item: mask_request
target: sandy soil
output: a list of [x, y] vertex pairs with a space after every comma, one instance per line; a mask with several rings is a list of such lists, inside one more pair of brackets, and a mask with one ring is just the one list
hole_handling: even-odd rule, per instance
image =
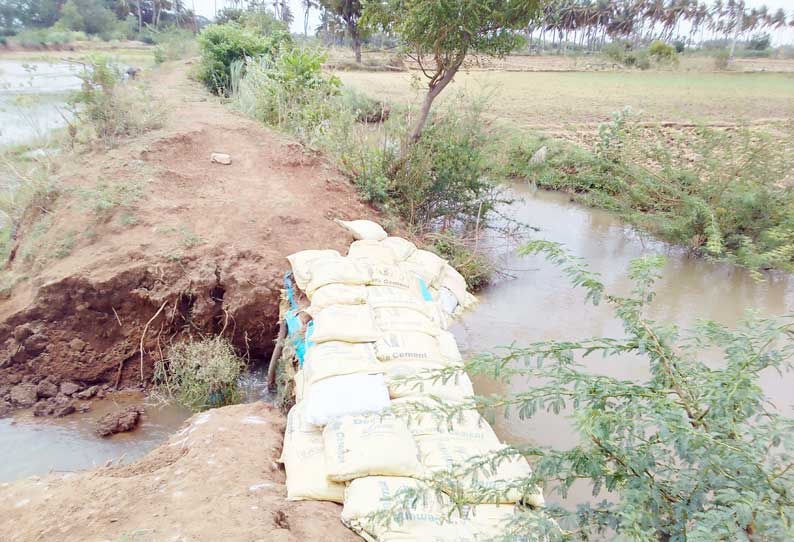
[[[271, 131], [225, 106], [187, 78], [188, 65], [184, 63], [165, 64], [146, 81], [152, 92], [151, 101], [141, 107], [167, 110], [164, 127], [111, 149], [103, 148], [58, 156], [58, 175], [64, 189], [45, 217], [30, 217], [17, 227], [15, 257], [6, 265], [6, 274], [21, 279], [0, 305], [0, 364], [0, 396], [20, 380], [36, 382], [46, 377], [57, 383], [67, 379], [84, 384], [115, 383], [120, 374], [121, 385], [136, 385], [150, 377], [154, 357], [161, 355], [168, 342], [189, 335], [221, 333], [252, 358], [266, 358], [271, 352], [283, 274], [287, 269], [285, 256], [303, 248], [344, 248], [352, 239], [330, 219], [371, 218], [374, 211], [358, 201], [354, 187], [331, 167], [287, 137]], [[233, 163], [228, 166], [210, 163], [211, 152], [230, 153]], [[144, 357], [140, 359], [142, 336]]]
[[213, 410], [194, 416], [165, 444], [138, 462], [124, 466], [103, 468], [92, 472], [55, 477], [33, 478], [0, 486], [0, 532], [6, 542], [58, 541], [215, 542], [221, 540], [233, 542], [355, 541], [360, 539], [340, 523], [340, 505], [317, 502], [287, 502], [284, 471], [276, 462], [280, 450], [285, 421], [283, 415], [268, 405], [256, 403]]

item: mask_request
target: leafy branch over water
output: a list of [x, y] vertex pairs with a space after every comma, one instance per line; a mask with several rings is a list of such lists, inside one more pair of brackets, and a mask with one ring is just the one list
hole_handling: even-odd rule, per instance
[[[534, 509], [517, 514], [504, 540], [530, 540], [547, 533], [552, 540], [590, 540], [595, 534], [619, 535], [627, 541], [782, 541], [794, 538], [794, 421], [770, 401], [761, 386], [762, 377], [790, 372], [794, 355], [794, 315], [767, 319], [751, 313], [734, 330], [713, 321], [700, 322], [688, 331], [650, 319], [646, 312], [663, 259], [655, 255], [633, 261], [628, 272], [635, 286], [626, 297], [608, 293], [597, 275], [558, 245], [542, 241], [523, 247], [524, 255], [543, 255], [558, 265], [595, 305], [604, 300], [622, 322], [625, 336], [574, 341], [544, 341], [522, 346], [515, 345], [468, 360], [463, 370], [505, 382], [517, 379], [531, 383], [526, 389], [503, 395], [478, 396], [459, 405], [441, 401], [411, 403], [410, 411], [430, 412], [442, 422], [454, 420], [462, 411], [473, 408], [492, 414], [499, 412], [525, 419], [546, 411], [571, 419], [579, 439], [571, 448], [516, 447], [472, 458], [447, 472], [436, 474], [429, 483], [435, 491], [446, 491], [459, 506], [495, 500], [487, 490], [474, 495], [450, 491], [450, 482], [489, 471], [516, 456], [526, 456], [535, 468], [531, 477], [500, 488], [503, 492], [545, 483], [547, 496], [556, 492], [563, 503], [573, 483], [583, 480], [592, 485], [594, 502], [576, 507], [548, 506], [545, 513], [557, 523], [542, 519]], [[630, 380], [595, 373], [582, 362], [595, 353], [607, 358], [617, 357], [634, 367], [644, 363], [648, 377]], [[433, 379], [453, 380], [461, 369], [452, 367], [437, 371]], [[417, 502], [417, 495], [403, 495], [402, 506]]]

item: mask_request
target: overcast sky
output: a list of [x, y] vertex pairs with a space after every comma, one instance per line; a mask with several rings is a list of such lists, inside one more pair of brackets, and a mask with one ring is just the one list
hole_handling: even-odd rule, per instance
[[[220, 10], [226, 5], [230, 5], [231, 2], [224, 0], [186, 0], [185, 3], [190, 7], [194, 2], [197, 13], [211, 19], [213, 18], [216, 9]], [[790, 17], [794, 12], [794, 0], [745, 0], [747, 7], [757, 7], [765, 5], [773, 12], [780, 8], [785, 9]], [[292, 32], [303, 33], [304, 14], [301, 4], [301, 0], [289, 0], [295, 19], [291, 27]], [[318, 10], [312, 10], [309, 22], [309, 32], [311, 33], [319, 22]], [[794, 42], [794, 32], [790, 29], [785, 32], [783, 41]], [[713, 0], [706, 0], [710, 5]], [[777, 37], [777, 32], [773, 34]]]

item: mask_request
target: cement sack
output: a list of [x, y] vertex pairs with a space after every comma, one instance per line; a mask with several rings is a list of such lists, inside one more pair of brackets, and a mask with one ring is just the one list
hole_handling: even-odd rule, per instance
[[431, 252], [422, 249], [416, 251], [405, 261], [406, 268], [423, 278], [427, 285], [437, 287], [441, 277], [445, 265], [447, 265], [446, 261], [435, 254]]
[[413, 274], [409, 272], [401, 265], [393, 265], [374, 264], [371, 268], [371, 277], [368, 284], [371, 286], [385, 286], [413, 291], [413, 295], [419, 296], [418, 286], [418, 278]]
[[468, 375], [462, 372], [445, 381], [437, 377], [438, 371], [444, 367], [438, 364], [417, 362], [391, 363], [384, 364], [386, 383], [391, 398], [395, 399], [416, 396], [431, 396], [460, 403], [474, 394], [472, 383]]
[[370, 264], [374, 264], [393, 266], [397, 261], [394, 252], [388, 247], [381, 244], [381, 242], [370, 240], [359, 240], [352, 243], [346, 256], [351, 259], [362, 260]]
[[314, 267], [313, 262], [335, 258], [342, 258], [337, 250], [305, 250], [286, 256], [292, 268], [293, 277], [298, 288], [305, 291], [311, 277], [311, 271]]
[[391, 249], [395, 257], [396, 261], [401, 262], [406, 260], [417, 250], [415, 244], [403, 238], [390, 236], [379, 242], [384, 246]]
[[452, 333], [445, 331], [437, 336], [439, 347], [442, 357], [452, 365], [459, 365], [463, 363], [463, 359], [458, 347], [456, 339]]
[[484, 467], [475, 473], [459, 474], [460, 466], [506, 448], [504, 445], [495, 446], [471, 439], [453, 438], [454, 434], [446, 433], [431, 435], [416, 436], [422, 464], [430, 475], [448, 471], [452, 474], [445, 480], [449, 483], [448, 492], [465, 497], [469, 493], [473, 501], [481, 498], [482, 491], [489, 490], [489, 498], [485, 503], [507, 503], [524, 502], [536, 506], [543, 506], [543, 499], [537, 487], [525, 488], [515, 488], [510, 485], [519, 483], [531, 476], [532, 472], [528, 462], [522, 456], [503, 461], [494, 469], [489, 466]]
[[373, 313], [368, 305], [334, 305], [318, 312], [313, 318], [314, 329], [310, 340], [316, 344], [331, 341], [339, 341], [355, 343], [373, 342], [379, 339], [382, 334], [375, 321]]
[[449, 365], [448, 361], [443, 355], [437, 337], [425, 333], [388, 331], [382, 334], [381, 338], [375, 343], [375, 349], [376, 355], [381, 362], [409, 362], [414, 361], [439, 363], [437, 364]]
[[324, 379], [317, 382], [308, 387], [306, 401], [305, 419], [309, 424], [324, 426], [333, 421], [344, 416], [352, 416], [380, 412], [390, 406], [390, 401], [383, 374], [351, 374]]
[[329, 284], [315, 290], [309, 298], [311, 303], [311, 312], [316, 312], [333, 305], [352, 305], [365, 304], [367, 301], [367, 292], [366, 287], [362, 285], [340, 284]]
[[459, 305], [457, 298], [448, 288], [443, 287], [439, 289], [439, 298], [438, 302], [441, 306], [444, 311], [449, 315], [456, 315], [456, 310]]
[[361, 261], [339, 257], [341, 258], [322, 260], [315, 260], [311, 262], [309, 274], [310, 278], [304, 290], [310, 297], [315, 291], [324, 286], [331, 284], [363, 285], [369, 283], [371, 276], [371, 272], [369, 267]]
[[326, 425], [323, 431], [326, 463], [329, 479], [341, 482], [374, 475], [417, 477], [421, 476], [422, 468], [418, 458], [418, 450], [413, 438], [404, 421], [390, 415], [375, 414], [362, 416], [347, 416], [336, 420]]
[[323, 379], [344, 375], [358, 373], [372, 374], [383, 372], [383, 366], [376, 358], [373, 343], [351, 343], [336, 341], [330, 341], [313, 345], [307, 349], [303, 370], [305, 385], [309, 386]]
[[328, 480], [325, 462], [323, 440], [321, 431], [304, 431], [305, 424], [302, 418], [303, 405], [299, 404], [290, 409], [281, 460], [285, 466], [287, 481], [287, 500], [326, 500], [340, 503], [344, 503], [344, 484], [339, 483]]
[[[396, 528], [394, 524], [389, 527], [375, 523], [372, 515], [388, 510], [395, 512], [395, 521], [418, 521], [433, 525], [441, 525], [444, 511], [452, 504], [443, 494], [434, 491], [425, 483], [416, 479], [404, 477], [369, 476], [352, 480], [345, 491], [345, 502], [341, 516], [342, 522], [368, 540], [378, 540], [377, 534]], [[412, 500], [410, 506], [407, 500], [409, 493]], [[416, 540], [433, 540], [432, 535], [430, 538]]]
[[371, 240], [380, 241], [387, 238], [389, 236], [384, 229], [378, 224], [372, 221], [366, 220], [358, 220], [348, 221], [336, 220], [336, 222], [350, 232], [356, 240]]
[[437, 336], [442, 331], [438, 324], [435, 322], [422, 311], [408, 308], [392, 307], [372, 308], [375, 322], [379, 329], [385, 332], [401, 332], [422, 333], [433, 336]]
[[304, 371], [300, 370], [295, 373], [293, 379], [295, 392], [296, 404], [302, 401], [304, 397], [304, 384], [305, 386]]
[[[416, 437], [441, 435], [453, 441], [463, 441], [469, 443], [478, 443], [481, 447], [494, 448], [501, 446], [501, 442], [490, 425], [476, 410], [463, 410], [451, 418], [432, 412], [433, 407], [437, 406], [437, 402], [427, 397], [415, 396], [410, 396], [402, 398], [394, 399], [392, 403], [392, 411], [405, 420], [412, 434]], [[456, 401], [445, 401], [454, 405]]]

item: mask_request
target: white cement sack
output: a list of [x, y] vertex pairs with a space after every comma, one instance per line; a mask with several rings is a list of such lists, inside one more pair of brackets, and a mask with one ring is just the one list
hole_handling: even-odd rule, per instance
[[323, 433], [327, 471], [329, 478], [334, 481], [348, 481], [363, 477], [376, 475], [418, 477], [423, 473], [418, 458], [418, 452], [415, 442], [404, 421], [390, 415], [375, 414], [362, 416], [347, 416], [336, 420], [325, 426]]
[[311, 310], [316, 313], [318, 311], [333, 305], [355, 305], [367, 303], [367, 292], [366, 287], [362, 285], [340, 284], [329, 284], [315, 290], [309, 298], [311, 303]]
[[344, 484], [328, 481], [325, 461], [323, 440], [321, 430], [307, 431], [305, 422], [302, 415], [304, 405], [299, 403], [293, 407], [289, 413], [282, 454], [280, 460], [284, 463], [287, 476], [287, 484], [288, 500], [326, 500], [340, 503], [344, 502]]
[[438, 378], [438, 371], [444, 367], [438, 364], [417, 362], [407, 363], [389, 363], [383, 364], [387, 386], [391, 399], [416, 396], [431, 396], [456, 402], [460, 402], [471, 397], [474, 393], [472, 383], [468, 375], [462, 372], [446, 381]]
[[373, 374], [383, 372], [383, 366], [376, 358], [373, 343], [350, 343], [338, 341], [330, 341], [317, 344], [307, 348], [303, 371], [305, 375], [305, 385], [309, 386], [323, 379], [344, 375], [358, 373]]
[[453, 267], [449, 264], [445, 264], [439, 284], [441, 288], [446, 288], [451, 291], [458, 301], [458, 303], [462, 304], [466, 297], [467, 291], [467, 286], [465, 278]]
[[[487, 466], [475, 473], [456, 475], [448, 478], [450, 492], [465, 495], [469, 492], [473, 500], [483, 490], [495, 491], [488, 501], [494, 503], [514, 503], [524, 500], [534, 505], [542, 505], [542, 498], [536, 487], [525, 493], [515, 488], [507, 489], [511, 484], [525, 480], [531, 476], [532, 470], [524, 457], [517, 457], [501, 462], [494, 470]], [[495, 446], [473, 439], [453, 438], [455, 434], [445, 433], [441, 434], [416, 436], [416, 441], [419, 448], [421, 461], [428, 473], [437, 473], [446, 471], [457, 472], [460, 466], [469, 463], [474, 459], [507, 448], [503, 445]]]
[[450, 315], [454, 315], [457, 308], [459, 304], [457, 298], [448, 288], [442, 287], [439, 291], [439, 299], [438, 301], [442, 308], [446, 313]]
[[375, 344], [376, 355], [381, 362], [392, 362], [397, 361], [404, 362], [415, 361], [447, 364], [447, 360], [443, 355], [437, 337], [425, 333], [397, 332], [385, 332]]
[[325, 379], [314, 383], [307, 390], [305, 417], [306, 421], [314, 425], [324, 426], [336, 419], [346, 416], [352, 416], [380, 412], [390, 406], [390, 401], [383, 374], [350, 374]]
[[406, 261], [404, 265], [410, 270], [423, 278], [428, 287], [433, 286], [438, 286], [446, 261], [435, 254], [431, 252], [419, 249], [415, 251]]
[[310, 278], [304, 289], [307, 295], [311, 296], [318, 288], [331, 284], [365, 285], [370, 281], [371, 273], [369, 266], [360, 261], [347, 258], [339, 257], [312, 261], [309, 265], [310, 268], [309, 273]]
[[366, 220], [358, 220], [348, 221], [336, 220], [337, 223], [349, 231], [356, 240], [372, 240], [379, 241], [387, 238], [389, 236], [384, 229], [378, 224], [372, 221]]
[[401, 262], [406, 260], [417, 250], [415, 244], [403, 238], [390, 236], [380, 242], [382, 245], [391, 249], [397, 261]]
[[372, 311], [376, 324], [380, 330], [387, 332], [403, 332], [422, 333], [433, 336], [437, 336], [442, 331], [436, 322], [435, 322], [422, 311], [409, 308], [395, 307], [372, 308]]
[[437, 336], [440, 351], [443, 358], [452, 365], [459, 365], [463, 363], [463, 358], [458, 348], [456, 339], [452, 333], [445, 331]]
[[352, 259], [363, 260], [370, 264], [388, 265], [391, 266], [397, 262], [394, 252], [387, 246], [382, 245], [381, 242], [372, 240], [359, 240], [352, 243], [349, 249], [347, 257]]
[[342, 258], [337, 250], [305, 250], [286, 256], [291, 266], [294, 279], [298, 288], [305, 291], [311, 277], [311, 271], [314, 267], [313, 262], [327, 260], [333, 258]]
[[317, 344], [330, 341], [339, 341], [355, 343], [373, 342], [379, 339], [382, 334], [375, 321], [371, 308], [367, 305], [334, 305], [318, 312], [314, 317], [314, 330], [311, 336], [311, 341]]

